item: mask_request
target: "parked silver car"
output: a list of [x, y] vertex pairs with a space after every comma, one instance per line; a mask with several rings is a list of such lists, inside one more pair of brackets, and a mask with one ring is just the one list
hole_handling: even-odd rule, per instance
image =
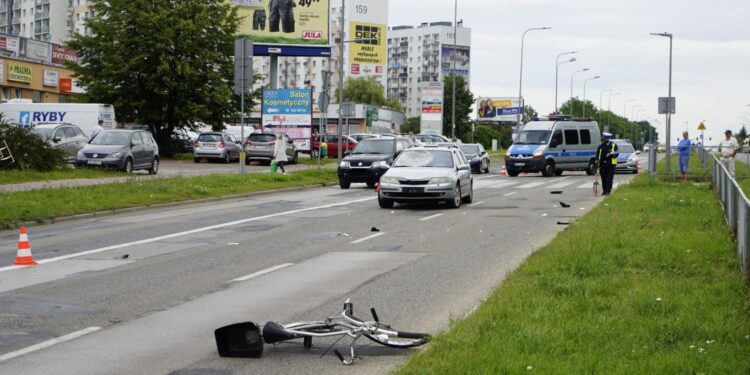
[[75, 163], [77, 153], [88, 143], [88, 138], [78, 126], [67, 123], [45, 123], [43, 124], [37, 124], [32, 128], [32, 132], [38, 135], [47, 142], [54, 148], [60, 149], [64, 151], [66, 158], [69, 163]]
[[159, 167], [159, 151], [158, 146], [150, 133], [142, 130], [132, 130], [118, 129], [114, 130], [106, 129], [102, 131], [76, 155], [76, 166], [100, 166], [120, 169], [128, 173], [138, 169], [148, 170], [149, 174], [157, 174]]
[[246, 160], [246, 164], [248, 164], [252, 161], [258, 161], [268, 163], [274, 158], [274, 154], [277, 134], [282, 134], [287, 145], [286, 152], [289, 163], [294, 164], [298, 162], [299, 151], [294, 143], [289, 136], [284, 133], [258, 132], [249, 135], [245, 143]]
[[241, 142], [228, 132], [205, 132], [200, 134], [194, 144], [193, 154], [195, 163], [200, 163], [201, 159], [214, 160], [218, 160], [224, 163], [228, 163], [234, 160], [239, 160], [242, 147]]
[[460, 150], [456, 148], [434, 147], [413, 147], [404, 150], [394, 162], [389, 170], [380, 179], [380, 186], [378, 196], [378, 201], [381, 208], [391, 208], [396, 203], [428, 201], [446, 202], [451, 208], [457, 208], [463, 203], [471, 203], [473, 199], [473, 179], [469, 164]]

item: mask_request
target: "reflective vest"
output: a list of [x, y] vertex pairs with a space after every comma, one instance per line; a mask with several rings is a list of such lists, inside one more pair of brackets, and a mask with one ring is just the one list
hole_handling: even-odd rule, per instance
[[[617, 164], [617, 157], [612, 157], [611, 160], [611, 164], [612, 166], [616, 166]], [[603, 148], [600, 148], [599, 151], [599, 155], [597, 155], [597, 161], [602, 160], [601, 155]], [[611, 152], [613, 153], [615, 152], [615, 148], [616, 146], [614, 142], [611, 142], [612, 147]]]

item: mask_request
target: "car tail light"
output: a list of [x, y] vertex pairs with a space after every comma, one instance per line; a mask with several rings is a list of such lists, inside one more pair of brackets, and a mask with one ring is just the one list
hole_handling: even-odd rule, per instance
[[194, 143], [194, 147], [197, 148], [201, 147], [200, 146], [200, 142], [199, 141], [195, 141]]
[[225, 143], [224, 141], [220, 141], [219, 144], [219, 148], [223, 148], [225, 147]]
[[267, 145], [271, 146], [275, 146], [275, 140], [274, 142], [271, 142]]

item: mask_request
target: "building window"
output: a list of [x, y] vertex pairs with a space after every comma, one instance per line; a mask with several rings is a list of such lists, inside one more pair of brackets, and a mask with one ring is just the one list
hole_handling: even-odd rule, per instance
[[10, 98], [10, 89], [7, 87], [3, 87], [2, 90], [2, 100], [5, 101], [9, 100]]
[[22, 91], [24, 90], [20, 89], [16, 89], [15, 92], [15, 98], [20, 98], [18, 99], [22, 98]]
[[36, 91], [35, 89], [32, 94], [32, 102], [35, 103], [41, 103], [42, 101], [42, 92], [40, 91]]

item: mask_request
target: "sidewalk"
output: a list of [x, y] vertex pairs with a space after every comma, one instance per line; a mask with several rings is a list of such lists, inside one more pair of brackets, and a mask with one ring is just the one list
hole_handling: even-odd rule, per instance
[[[132, 176], [96, 179], [76, 179], [47, 181], [0, 185], [0, 193], [6, 193], [58, 188], [100, 185], [119, 183], [124, 183], [133, 180], [141, 180], [162, 179], [174, 177], [189, 177], [218, 174], [239, 174], [239, 163], [221, 164], [203, 162], [199, 164], [189, 161], [163, 160], [160, 165], [160, 169], [157, 175], [151, 176], [145, 171], [135, 171]], [[254, 163], [245, 167], [246, 173], [269, 173], [271, 167]], [[288, 172], [292, 172], [317, 168], [317, 166], [309, 166], [302, 163], [284, 166]]]

